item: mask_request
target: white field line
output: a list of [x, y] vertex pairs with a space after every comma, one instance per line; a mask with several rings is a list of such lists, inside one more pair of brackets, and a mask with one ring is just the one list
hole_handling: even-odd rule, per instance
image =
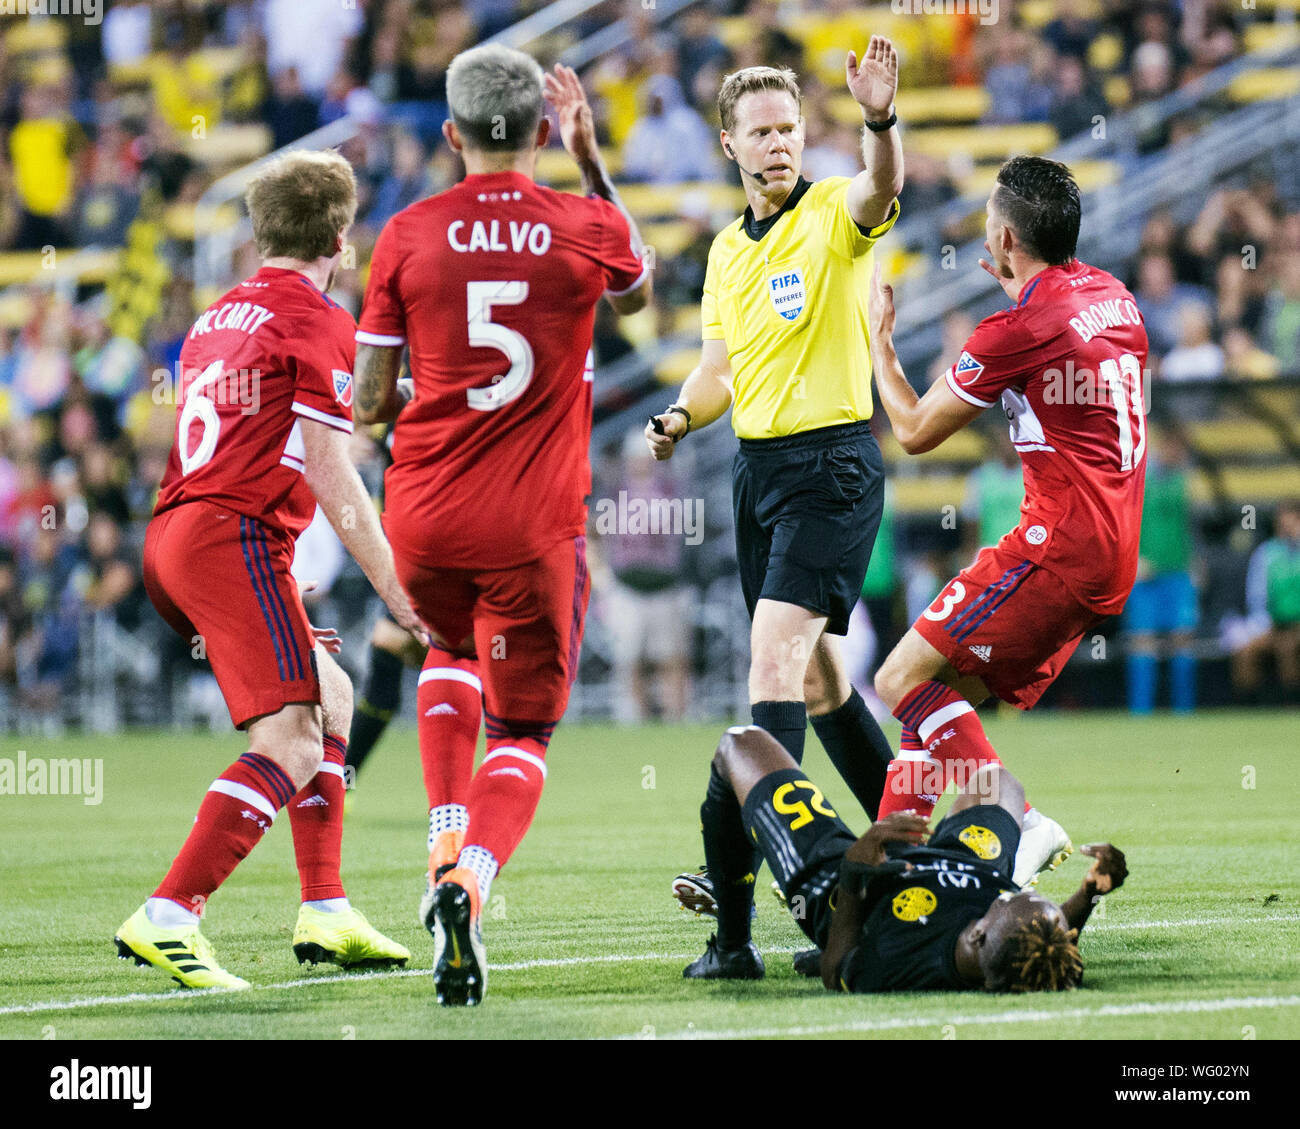
[[[244, 994], [226, 989], [214, 989], [147, 992], [0, 1006], [0, 1015], [30, 1014], [124, 1004], [190, 1001], [207, 996]], [[530, 969], [644, 962], [693, 960], [699, 952], [672, 953], [609, 954], [558, 958], [545, 958], [488, 965], [491, 972], [525, 971]], [[1300, 913], [1265, 916], [1197, 918], [1107, 923], [1101, 920], [1087, 928], [1088, 935], [1113, 931], [1300, 921]], [[430, 976], [431, 968], [388, 970], [311, 976], [271, 984], [255, 985], [246, 991], [261, 992], [298, 989], [384, 979]], [[786, 954], [798, 951], [790, 946], [763, 949], [770, 954]], [[146, 970], [133, 968], [131, 972], [146, 975]]]
[[[800, 1037], [841, 1033], [866, 1033], [930, 1027], [932, 1028], [1025, 1023], [1148, 1015], [1178, 1014], [1300, 1006], [1300, 996], [1250, 997], [1104, 1005], [1096, 1008], [1075, 1008], [1056, 1011], [1019, 1011], [961, 1016], [946, 1015], [850, 1021], [830, 1025], [720, 1030], [701, 1030], [689, 1029], [655, 1035], [655, 1039], [746, 1039], [772, 1037]], [[645, 1039], [646, 1035], [626, 1035], [619, 1039]]]

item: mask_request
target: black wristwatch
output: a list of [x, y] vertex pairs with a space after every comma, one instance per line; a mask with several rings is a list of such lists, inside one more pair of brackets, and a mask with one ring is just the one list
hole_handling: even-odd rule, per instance
[[891, 114], [884, 122], [876, 123], [869, 120], [864, 117], [864, 124], [867, 129], [877, 133], [885, 132], [894, 126], [898, 122], [896, 111], [891, 108]]
[[675, 413], [680, 415], [685, 419], [687, 427], [685, 434], [689, 434], [692, 423], [692, 417], [690, 412], [680, 404], [674, 403], [667, 408], [665, 414], [670, 413]]

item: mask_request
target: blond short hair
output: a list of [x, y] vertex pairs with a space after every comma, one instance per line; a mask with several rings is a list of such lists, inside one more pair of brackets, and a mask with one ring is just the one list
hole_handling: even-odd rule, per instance
[[249, 183], [245, 196], [259, 254], [263, 258], [289, 258], [307, 262], [336, 253], [339, 234], [352, 224], [357, 207], [357, 183], [351, 164], [335, 150], [317, 151], [302, 150], [290, 152], [269, 162]]
[[801, 113], [801, 94], [795, 73], [790, 68], [776, 68], [764, 66], [752, 66], [728, 75], [724, 78], [718, 95], [717, 106], [723, 129], [730, 133], [734, 130], [736, 105], [745, 94], [768, 90], [782, 91], [792, 96]]

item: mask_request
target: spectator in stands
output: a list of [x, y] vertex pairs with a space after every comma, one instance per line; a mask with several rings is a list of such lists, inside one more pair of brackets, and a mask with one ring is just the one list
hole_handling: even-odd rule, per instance
[[84, 135], [64, 107], [62, 97], [55, 87], [32, 85], [24, 88], [20, 98], [20, 119], [9, 132], [8, 150], [19, 211], [17, 228], [12, 244], [18, 250], [40, 250], [46, 246], [67, 247], [70, 242], [68, 219], [75, 196], [75, 159], [84, 142]]
[[905, 158], [907, 178], [899, 198], [900, 214], [905, 216], [918, 214], [941, 206], [957, 198], [959, 193], [956, 185], [948, 174], [944, 161], [926, 152], [907, 150]]
[[1081, 59], [1073, 55], [1065, 55], [1057, 60], [1052, 97], [1048, 120], [1062, 140], [1092, 130], [1110, 111], [1108, 102], [1093, 80]]
[[319, 111], [317, 104], [302, 88], [296, 68], [289, 66], [277, 72], [272, 81], [272, 93], [267, 106], [266, 119], [272, 133], [272, 148], [278, 149], [307, 134], [317, 127]]
[[1169, 659], [1171, 707], [1177, 712], [1191, 712], [1196, 706], [1196, 664], [1192, 636], [1199, 622], [1197, 592], [1191, 575], [1192, 525], [1188, 492], [1189, 463], [1187, 449], [1175, 431], [1159, 431], [1153, 427], [1148, 430], [1148, 453], [1137, 581], [1123, 613], [1129, 709], [1138, 715], [1152, 712], [1156, 702], [1159, 662], [1163, 652]]
[[30, 617], [28, 634], [19, 644], [19, 651], [34, 654], [34, 661], [23, 662], [21, 673], [27, 674], [22, 687], [24, 701], [28, 708], [47, 717], [58, 716], [57, 704], [75, 672], [79, 640], [80, 597], [73, 582], [80, 558], [76, 543], [63, 537], [56, 524], [52, 527], [40, 527], [32, 542], [24, 547], [20, 556], [20, 582], [24, 611]]
[[119, 625], [131, 629], [138, 626], [144, 614], [144, 594], [140, 563], [124, 543], [122, 526], [107, 512], [99, 512], [91, 516], [86, 532], [87, 556], [84, 599], [89, 610], [100, 612], [110, 612]]
[[982, 120], [988, 124], [1017, 124], [1047, 120], [1052, 100], [1052, 92], [1047, 82], [1050, 67], [1044, 53], [1035, 49], [1035, 42], [1020, 29], [997, 25], [995, 35], [990, 36], [992, 44], [992, 57], [984, 76], [984, 85], [990, 96], [989, 108]]
[[1259, 697], [1262, 679], [1261, 660], [1271, 653], [1275, 664], [1277, 680], [1286, 696], [1293, 698], [1300, 690], [1300, 499], [1290, 499], [1280, 504], [1276, 512], [1274, 537], [1260, 545], [1251, 556], [1247, 579], [1247, 635], [1234, 651], [1232, 658], [1233, 683], [1238, 693], [1251, 702]]
[[1212, 337], [1212, 316], [1208, 307], [1197, 301], [1190, 301], [1180, 305], [1177, 316], [1179, 333], [1176, 345], [1160, 362], [1159, 374], [1162, 381], [1208, 381], [1221, 379], [1225, 373], [1224, 351]]
[[673, 318], [676, 312], [685, 309], [696, 310], [702, 298], [709, 253], [715, 233], [708, 196], [702, 192], [693, 191], [683, 195], [678, 204], [678, 213], [689, 229], [683, 248], [674, 255], [664, 257], [656, 263], [656, 279], [655, 298], [661, 336], [671, 336], [674, 331]]
[[151, 46], [153, 13], [151, 4], [146, 0], [118, 0], [107, 7], [102, 24], [102, 48], [105, 61], [111, 66], [127, 66], [141, 62], [148, 56]]
[[273, 80], [288, 69], [295, 69], [301, 89], [315, 103], [319, 103], [331, 78], [336, 74], [347, 57], [353, 40], [362, 30], [363, 14], [359, 5], [338, 3], [304, 3], [300, 0], [264, 0], [264, 31], [268, 48], [268, 66]]
[[380, 229], [393, 215], [436, 190], [429, 168], [424, 147], [418, 138], [405, 131], [399, 131], [394, 139], [391, 171], [379, 186], [365, 220], [368, 225]]
[[1282, 372], [1289, 375], [1300, 374], [1300, 256], [1292, 250], [1275, 257], [1276, 277], [1267, 295], [1263, 320], [1262, 337], [1264, 346], [1279, 362]]
[[1076, 0], [1057, 0], [1056, 15], [1042, 30], [1042, 37], [1062, 59], [1073, 58], [1082, 63], [1086, 61], [1090, 47], [1100, 33], [1100, 28], [1094, 19], [1078, 13]]
[[[612, 580], [604, 593], [605, 622], [612, 644], [615, 721], [637, 724], [652, 716], [652, 702], [663, 719], [684, 719], [687, 703], [687, 681], [692, 633], [693, 589], [683, 581], [686, 542], [685, 507], [696, 500], [683, 498], [683, 483], [671, 465], [656, 462], [647, 450], [640, 427], [625, 436], [620, 472], [611, 478], [619, 487], [617, 494], [602, 501], [628, 517], [613, 530], [603, 526], [601, 506], [595, 507], [595, 528]], [[661, 514], [670, 512], [670, 506], [682, 509], [682, 526], [677, 529], [651, 525], [648, 518], [657, 508]], [[638, 509], [646, 520], [635, 521]]]
[[677, 53], [678, 65], [677, 76], [682, 88], [695, 106], [708, 106], [716, 92], [717, 82], [711, 83], [712, 91], [702, 102], [695, 94], [697, 77], [703, 74], [719, 74], [726, 67], [730, 54], [727, 48], [714, 33], [714, 20], [708, 7], [703, 3], [689, 9], [680, 20]]
[[623, 147], [623, 174], [624, 180], [668, 184], [715, 179], [720, 170], [716, 154], [716, 138], [700, 114], [685, 102], [679, 81], [670, 75], [659, 74], [652, 77], [645, 85], [645, 113], [633, 126]]
[[1152, 352], [1157, 357], [1164, 356], [1178, 344], [1180, 328], [1179, 321], [1181, 307], [1190, 302], [1198, 302], [1208, 309], [1212, 304], [1208, 292], [1201, 287], [1175, 281], [1172, 260], [1165, 253], [1143, 253], [1139, 259], [1136, 283], [1132, 289], [1145, 324]]

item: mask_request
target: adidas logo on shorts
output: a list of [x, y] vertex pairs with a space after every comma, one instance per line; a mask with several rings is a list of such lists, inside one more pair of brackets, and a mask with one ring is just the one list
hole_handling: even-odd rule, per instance
[[989, 662], [992, 650], [991, 645], [973, 645], [968, 648], [977, 658], [984, 662]]

